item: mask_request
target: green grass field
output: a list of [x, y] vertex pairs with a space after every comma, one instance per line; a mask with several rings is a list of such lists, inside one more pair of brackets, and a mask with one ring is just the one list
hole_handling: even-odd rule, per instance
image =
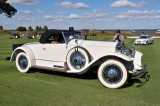
[[[147, 46], [145, 45], [135, 45], [136, 49], [140, 51], [144, 54], [142, 61], [142, 63], [147, 65], [148, 75], [150, 77], [148, 81], [144, 78], [132, 79], [129, 81], [127, 85], [122, 88], [118, 89], [109, 89], [102, 86], [98, 80], [96, 74], [77, 75], [73, 74], [68, 74], [55, 72], [51, 72], [43, 70], [39, 70], [33, 69], [31, 73], [23, 74], [17, 70], [14, 62], [10, 62], [5, 60], [7, 56], [10, 56], [12, 52], [12, 44], [19, 43], [26, 43], [28, 42], [39, 41], [34, 39], [33, 40], [25, 38], [17, 39], [8, 39], [8, 35], [0, 34], [0, 106], [30, 106], [34, 105], [39, 106], [160, 106], [160, 64], [160, 39], [155, 39], [155, 43]], [[88, 39], [101, 40], [111, 40], [111, 37], [98, 36], [100, 37], [91, 37]], [[134, 39], [126, 39], [125, 43], [129, 46], [133, 44]]]

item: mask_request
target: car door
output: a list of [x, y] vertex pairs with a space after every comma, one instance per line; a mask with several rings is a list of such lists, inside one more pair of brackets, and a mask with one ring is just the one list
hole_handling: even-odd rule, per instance
[[60, 44], [43, 44], [43, 50], [42, 54], [43, 52], [43, 57], [40, 58], [46, 61], [61, 62], [65, 62], [66, 60], [66, 53], [67, 55], [66, 51], [67, 53], [66, 48], [66, 44], [64, 43]]
[[31, 48], [34, 54], [36, 60], [46, 61], [57, 62], [65, 62], [66, 60], [66, 53], [67, 55], [66, 50], [66, 43], [55, 44], [51, 44], [48, 43], [44, 44], [40, 44], [32, 45]]

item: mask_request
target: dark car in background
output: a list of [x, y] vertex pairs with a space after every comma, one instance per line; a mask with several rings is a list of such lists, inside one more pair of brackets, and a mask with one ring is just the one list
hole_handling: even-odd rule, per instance
[[20, 35], [18, 34], [13, 34], [9, 36], [9, 39], [16, 39], [20, 38]]

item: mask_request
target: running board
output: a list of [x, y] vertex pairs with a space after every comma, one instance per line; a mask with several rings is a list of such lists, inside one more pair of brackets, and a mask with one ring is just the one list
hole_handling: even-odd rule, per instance
[[60, 68], [56, 67], [56, 68], [51, 67], [39, 66], [35, 65], [37, 66], [33, 66], [32, 68], [41, 69], [53, 71], [64, 72], [70, 71], [66, 68]]

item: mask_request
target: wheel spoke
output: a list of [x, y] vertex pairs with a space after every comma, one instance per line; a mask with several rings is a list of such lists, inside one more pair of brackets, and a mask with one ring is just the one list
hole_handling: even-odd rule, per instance
[[75, 51], [77, 52], [74, 52], [71, 56], [71, 57], [70, 61], [73, 68], [78, 69], [82, 69], [84, 66], [86, 62], [86, 60], [84, 56], [81, 52]]
[[22, 56], [19, 57], [18, 62], [19, 65], [22, 70], [23, 68], [23, 70], [27, 68], [28, 64], [28, 61], [26, 57], [22, 55]]
[[116, 84], [121, 81], [122, 77], [123, 77], [121, 68], [119, 66], [112, 64], [108, 65], [103, 69], [103, 77], [106, 82], [110, 84]]

